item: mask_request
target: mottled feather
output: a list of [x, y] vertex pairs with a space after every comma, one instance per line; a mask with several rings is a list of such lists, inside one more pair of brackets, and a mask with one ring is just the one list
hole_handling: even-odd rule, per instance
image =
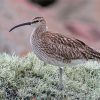
[[73, 59], [87, 59], [85, 60], [92, 59], [100, 59], [100, 53], [97, 52], [81, 41], [77, 39], [72, 39], [65, 36], [57, 33], [46, 32], [42, 34], [41, 41], [41, 48], [44, 48], [44, 51], [48, 56], [55, 57], [55, 59], [66, 61], [69, 60], [67, 61], [71, 61]]
[[[100, 53], [94, 50], [87, 45], [83, 42], [79, 40], [74, 38], [70, 38], [64, 35], [57, 33], [53, 33], [46, 30], [46, 23], [44, 19], [42, 17], [42, 20], [39, 25], [36, 29], [31, 36], [31, 42], [33, 49], [34, 52], [38, 57], [40, 59], [47, 63], [51, 63], [49, 64], [64, 66], [60, 63], [66, 64], [72, 62], [70, 61], [79, 60], [92, 60], [90, 59], [95, 60], [100, 60]], [[37, 20], [39, 20], [38, 18]]]

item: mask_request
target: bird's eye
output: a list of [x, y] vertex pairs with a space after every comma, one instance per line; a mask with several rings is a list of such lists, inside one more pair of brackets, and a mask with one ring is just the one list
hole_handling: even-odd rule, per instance
[[32, 23], [36, 23], [40, 21], [38, 20], [37, 20]]
[[35, 23], [42, 22], [44, 20], [35, 20], [31, 23]]

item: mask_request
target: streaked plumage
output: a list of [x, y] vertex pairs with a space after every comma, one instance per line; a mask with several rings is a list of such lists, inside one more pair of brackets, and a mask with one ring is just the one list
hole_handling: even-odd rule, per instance
[[31, 42], [33, 50], [40, 59], [47, 63], [52, 64], [58, 66], [63, 66], [67, 64], [67, 63], [71, 63], [72, 60], [87, 60], [92, 59], [90, 60], [100, 59], [100, 53], [97, 52], [91, 48], [81, 41], [77, 39], [72, 39], [58, 33], [53, 33], [46, 30], [46, 25], [44, 20], [43, 18], [44, 23], [40, 24], [39, 25], [34, 31], [31, 36]]
[[[79, 60], [84, 61], [84, 60], [86, 61], [91, 59], [92, 60], [100, 60], [100, 53], [94, 50], [87, 45], [81, 41], [77, 39], [71, 38], [65, 36], [58, 33], [54, 33], [47, 31], [46, 26], [46, 22], [43, 17], [37, 17], [35, 18], [34, 18], [32, 22], [24, 23], [24, 25], [29, 25], [27, 24], [31, 25], [31, 24], [35, 25], [32, 33], [31, 36], [30, 40], [31, 44], [32, 47], [34, 52], [40, 60], [45, 61], [43, 62], [47, 63], [57, 66], [62, 67], [67, 64], [71, 64], [73, 60], [74, 61], [78, 62], [77, 61]], [[15, 28], [21, 26], [23, 26], [23, 24], [19, 24], [21, 25], [16, 26], [9, 31], [11, 31]], [[60, 75], [61, 73], [60, 81], [62, 81], [62, 72], [60, 68]]]

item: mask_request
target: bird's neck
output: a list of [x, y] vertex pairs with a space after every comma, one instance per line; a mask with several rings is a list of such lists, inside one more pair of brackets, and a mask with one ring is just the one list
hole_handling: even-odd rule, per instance
[[43, 34], [44, 33], [47, 31], [46, 25], [40, 25], [36, 27], [35, 26], [30, 37], [30, 43], [32, 44], [39, 40], [40, 38], [41, 40], [41, 37]]
[[35, 27], [34, 28], [32, 32], [32, 35], [37, 36], [42, 36], [40, 35], [47, 31], [46, 25], [39, 25]]

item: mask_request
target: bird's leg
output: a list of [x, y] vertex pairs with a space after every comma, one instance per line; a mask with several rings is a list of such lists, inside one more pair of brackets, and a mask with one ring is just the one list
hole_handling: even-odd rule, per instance
[[48, 64], [44, 62], [43, 61], [43, 66], [46, 66]]
[[63, 88], [62, 78], [63, 68], [61, 67], [59, 67], [59, 89], [62, 90]]

